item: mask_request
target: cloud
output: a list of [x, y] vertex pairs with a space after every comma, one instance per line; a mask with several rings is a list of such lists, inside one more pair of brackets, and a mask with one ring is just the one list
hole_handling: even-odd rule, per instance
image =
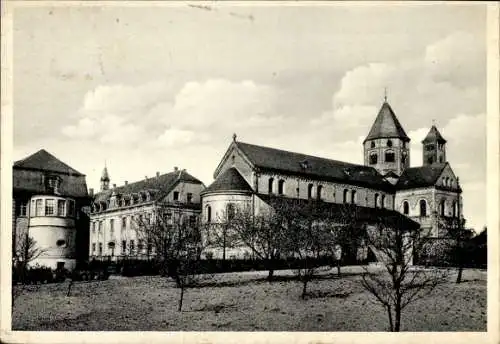
[[277, 91], [271, 86], [258, 84], [249, 80], [235, 82], [223, 79], [210, 79], [203, 82], [188, 82], [176, 90], [171, 84], [164, 82], [153, 82], [136, 86], [122, 85], [99, 86], [85, 95], [82, 106], [78, 112], [79, 119], [76, 124], [63, 127], [62, 132], [68, 137], [75, 139], [87, 139], [109, 144], [117, 144], [121, 146], [135, 145], [139, 143], [153, 147], [172, 146], [179, 144], [189, 144], [202, 140], [206, 141], [210, 135], [216, 135], [243, 128], [259, 128], [275, 126], [283, 121], [283, 117], [276, 115]]

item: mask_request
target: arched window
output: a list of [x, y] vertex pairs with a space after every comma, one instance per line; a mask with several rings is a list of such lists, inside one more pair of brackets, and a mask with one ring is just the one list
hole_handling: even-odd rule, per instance
[[457, 203], [454, 201], [453, 200], [452, 207], [452, 213], [453, 217], [457, 217], [458, 212], [457, 209], [458, 211], [457, 207]]
[[377, 192], [374, 196], [374, 207], [376, 208], [380, 205], [378, 204], [379, 202], [379, 195]]
[[395, 160], [395, 155], [393, 151], [388, 150], [388, 151], [385, 152], [385, 162], [394, 162]]
[[269, 178], [268, 185], [268, 191], [270, 194], [273, 193], [273, 188], [274, 178]]
[[427, 202], [424, 200], [420, 200], [419, 204], [420, 212], [420, 216], [427, 216]]
[[403, 204], [403, 214], [408, 215], [409, 213], [409, 203], [406, 201], [404, 201]]
[[378, 157], [377, 153], [370, 153], [369, 159], [369, 163], [373, 165], [373, 164], [377, 164], [378, 161]]
[[445, 180], [445, 186], [450, 186], [449, 183], [449, 177], [446, 177]]
[[388, 147], [392, 147], [393, 143], [392, 144], [392, 140], [388, 139], [390, 140], [387, 140], [387, 145]]
[[210, 205], [208, 205], [206, 206], [207, 218], [207, 223], [211, 223], [212, 219], [212, 210]]
[[386, 197], [387, 196], [383, 195], [381, 197], [381, 208], [385, 208], [385, 201]]
[[375, 143], [373, 140], [371, 143], [371, 148], [375, 148]]
[[356, 203], [356, 192], [357, 191], [353, 190], [351, 192], [351, 203], [354, 204]]
[[278, 193], [279, 195], [283, 195], [284, 193], [284, 185], [285, 181], [281, 179], [280, 181], [279, 179], [278, 186]]
[[313, 186], [313, 184], [309, 184], [308, 187], [308, 199], [312, 198]]
[[318, 200], [322, 198], [321, 197], [323, 187], [322, 185], [318, 185], [317, 190], [317, 198]]
[[230, 221], [234, 219], [235, 213], [234, 204], [230, 203], [228, 203], [226, 207], [227, 216], [227, 220]]
[[343, 196], [343, 203], [347, 203], [348, 190], [346, 189], [344, 189]]
[[445, 216], [445, 201], [443, 200], [441, 200], [439, 204], [439, 213], [441, 216]]

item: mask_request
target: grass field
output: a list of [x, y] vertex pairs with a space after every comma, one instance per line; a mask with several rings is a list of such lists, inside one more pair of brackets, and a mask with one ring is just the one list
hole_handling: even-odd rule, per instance
[[[108, 281], [75, 283], [71, 297], [66, 297], [67, 283], [25, 287], [20, 296], [16, 299], [12, 317], [12, 330], [93, 331], [302, 331], [386, 331], [388, 327], [386, 313], [360, 286], [360, 268], [349, 267], [344, 269], [345, 275], [339, 279], [334, 277], [333, 270], [325, 271], [320, 279], [312, 281], [308, 288], [310, 295], [306, 300], [300, 300], [301, 284], [289, 278], [290, 272], [282, 271], [277, 273], [281, 280], [270, 283], [265, 281], [266, 272], [231, 273], [214, 275], [204, 288], [188, 289], [185, 294], [183, 312], [177, 312], [179, 291], [171, 280], [159, 277], [112, 278]], [[464, 283], [453, 284], [454, 272], [450, 278], [450, 283], [441, 285], [428, 297], [408, 306], [402, 317], [402, 331], [486, 331], [486, 271], [467, 269], [464, 273]]]

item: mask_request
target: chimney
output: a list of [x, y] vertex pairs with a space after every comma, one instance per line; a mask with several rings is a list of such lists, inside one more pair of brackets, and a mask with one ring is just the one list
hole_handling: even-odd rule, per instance
[[89, 196], [92, 197], [94, 196], [94, 189], [93, 188], [89, 188]]
[[174, 172], [177, 172], [178, 171], [178, 167], [176, 165], [174, 168]]
[[128, 185], [128, 181], [126, 181], [124, 183], [126, 187]]
[[157, 171], [156, 173], [156, 177], [159, 177], [160, 176], [160, 172]]

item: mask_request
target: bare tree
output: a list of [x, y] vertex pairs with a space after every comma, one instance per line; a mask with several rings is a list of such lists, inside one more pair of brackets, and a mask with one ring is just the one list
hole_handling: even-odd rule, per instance
[[247, 208], [237, 210], [232, 223], [232, 227], [235, 242], [248, 248], [253, 253], [254, 257], [263, 261], [268, 270], [268, 281], [272, 281], [273, 279], [276, 262], [281, 258], [282, 254], [284, 241], [286, 237], [285, 228], [283, 225], [284, 221], [282, 217], [282, 212], [276, 211], [277, 203], [273, 208], [260, 210], [259, 214], [255, 215], [251, 209]]
[[410, 224], [406, 224], [402, 218], [398, 219], [385, 218], [374, 225], [366, 226], [366, 234], [364, 238], [366, 244], [375, 254], [382, 267], [382, 271], [370, 271], [369, 267], [365, 265], [365, 271], [362, 276], [362, 286], [375, 297], [375, 302], [383, 306], [387, 312], [390, 330], [397, 332], [401, 330], [401, 319], [402, 311], [411, 303], [430, 294], [436, 286], [446, 281], [448, 275], [446, 270], [416, 268], [412, 267], [412, 255], [421, 251], [423, 243], [419, 230]]
[[[17, 250], [16, 254], [13, 259], [13, 263], [12, 267], [13, 271], [18, 277], [20, 281], [23, 286], [27, 283], [27, 275], [29, 264], [36, 259], [46, 251], [46, 249], [41, 249], [36, 242], [33, 237], [29, 236], [29, 233], [25, 233], [20, 236], [20, 239], [17, 243]], [[14, 306], [15, 299], [21, 294], [23, 288], [14, 288], [14, 281], [12, 281], [12, 306]]]
[[222, 261], [226, 261], [227, 257], [227, 250], [237, 247], [241, 245], [240, 239], [235, 230], [238, 226], [240, 229], [242, 225], [251, 223], [250, 218], [250, 213], [245, 210], [238, 208], [234, 205], [232, 205], [225, 211], [221, 211], [213, 222], [207, 223], [202, 226], [203, 228], [204, 240], [209, 248], [222, 250]]
[[190, 218], [179, 209], [174, 209], [164, 204], [159, 204], [156, 209], [154, 218], [151, 221], [142, 219], [137, 220], [137, 228], [138, 238], [145, 240], [148, 244], [148, 250], [153, 251], [151, 255], [158, 262], [162, 268], [163, 274], [174, 279], [176, 285], [180, 290], [178, 306], [178, 311], [182, 310], [185, 289], [196, 285], [198, 281], [202, 278], [198, 271], [203, 245], [201, 238], [201, 233], [198, 219], [194, 216], [195, 221]]

